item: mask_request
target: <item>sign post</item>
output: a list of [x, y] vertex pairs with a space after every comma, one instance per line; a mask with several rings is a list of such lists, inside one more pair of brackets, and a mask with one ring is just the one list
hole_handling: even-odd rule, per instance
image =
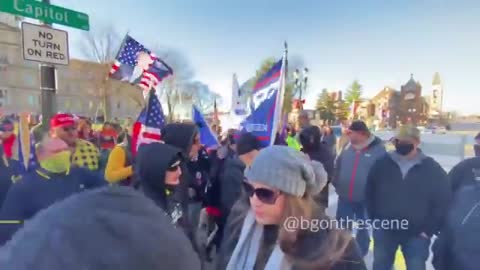
[[69, 65], [68, 35], [67, 32], [43, 26], [22, 22], [23, 58], [26, 60], [44, 63], [62, 65]]
[[40, 20], [45, 24], [45, 27], [27, 23], [22, 23], [23, 47], [23, 56], [25, 60], [41, 62], [39, 66], [42, 110], [42, 123], [41, 128], [43, 132], [48, 130], [50, 117], [56, 112], [56, 98], [57, 82], [55, 65], [69, 65], [68, 38], [68, 32], [58, 30], [50, 28], [52, 23], [59, 24], [83, 30], [89, 30], [89, 18], [87, 14], [75, 11], [54, 5], [50, 5], [50, 0], [44, 0], [40, 1], [32, 0], [0, 0], [0, 12], [4, 12]]

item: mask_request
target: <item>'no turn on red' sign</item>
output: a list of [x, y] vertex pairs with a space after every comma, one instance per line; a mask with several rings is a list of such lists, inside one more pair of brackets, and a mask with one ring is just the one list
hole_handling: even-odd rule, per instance
[[68, 33], [65, 31], [54, 29], [44, 26], [23, 22], [22, 25], [23, 47], [23, 56], [25, 60], [34, 61], [50, 64], [65, 65], [69, 65]]

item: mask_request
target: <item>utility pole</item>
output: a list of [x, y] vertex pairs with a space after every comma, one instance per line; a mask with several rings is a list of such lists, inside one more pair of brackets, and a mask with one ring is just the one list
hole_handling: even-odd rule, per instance
[[[56, 69], [54, 65], [41, 63], [43, 64], [39, 64], [40, 76], [41, 101], [42, 123], [42, 131], [46, 133], [49, 129], [49, 123], [50, 119], [56, 111], [56, 94], [57, 86]], [[43, 0], [43, 3], [48, 5], [50, 4], [50, 0]], [[51, 28], [51, 24], [45, 23], [43, 24]]]

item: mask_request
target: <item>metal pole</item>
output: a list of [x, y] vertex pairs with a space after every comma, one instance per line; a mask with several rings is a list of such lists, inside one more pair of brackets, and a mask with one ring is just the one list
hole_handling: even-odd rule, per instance
[[[57, 86], [56, 71], [55, 66], [51, 65], [43, 64], [39, 64], [40, 74], [40, 78], [41, 100], [42, 122], [42, 128], [45, 133], [49, 128], [49, 123], [50, 119], [56, 111], [56, 94]], [[50, 4], [50, 0], [43, 0], [43, 3]], [[44, 23], [45, 26], [51, 27], [51, 24]]]

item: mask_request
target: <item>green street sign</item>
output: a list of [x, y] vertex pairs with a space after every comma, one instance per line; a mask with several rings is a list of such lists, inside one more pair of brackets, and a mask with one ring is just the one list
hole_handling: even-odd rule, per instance
[[0, 11], [25, 17], [36, 19], [50, 24], [54, 23], [84, 30], [89, 30], [89, 18], [87, 14], [79, 12], [53, 5], [49, 5], [33, 0], [0, 0]]

